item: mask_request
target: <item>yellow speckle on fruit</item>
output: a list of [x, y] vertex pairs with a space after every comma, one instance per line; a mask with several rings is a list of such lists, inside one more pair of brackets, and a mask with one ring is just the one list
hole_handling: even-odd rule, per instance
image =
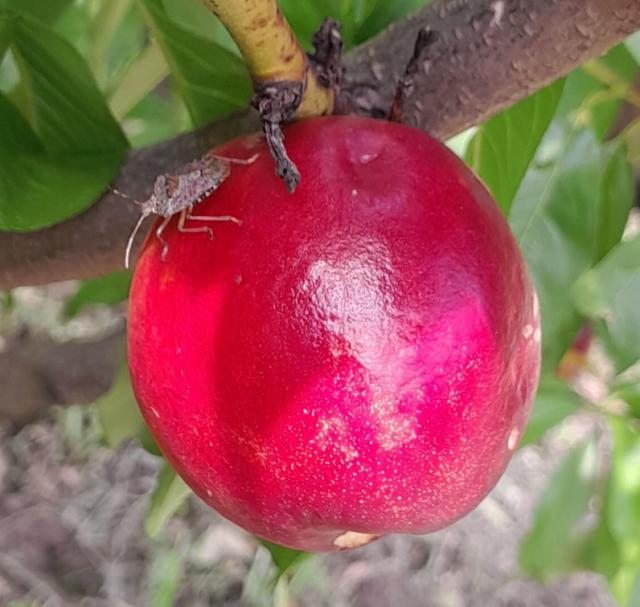
[[374, 534], [363, 533], [351, 531], [347, 531], [339, 536], [333, 541], [334, 546], [343, 549], [351, 549], [363, 546], [375, 540], [378, 536]]

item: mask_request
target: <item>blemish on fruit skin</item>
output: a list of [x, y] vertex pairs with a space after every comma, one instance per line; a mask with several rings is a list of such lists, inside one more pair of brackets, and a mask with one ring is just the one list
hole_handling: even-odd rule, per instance
[[522, 329], [522, 334], [525, 339], [528, 339], [532, 337], [534, 333], [534, 329], [532, 325], [528, 324]]
[[159, 419], [160, 417], [160, 415], [158, 411], [153, 407], [151, 407], [150, 410], [155, 417]]
[[535, 320], [538, 320], [540, 312], [539, 304], [539, 300], [536, 292], [534, 290], [533, 294], [532, 313]]
[[387, 397], [382, 396], [377, 399], [374, 395], [370, 410], [374, 421], [376, 425], [376, 435], [380, 446], [383, 450], [388, 451], [396, 448], [416, 438], [416, 433], [415, 429], [416, 421], [411, 415], [404, 414], [398, 411], [397, 403], [393, 400]]
[[515, 425], [510, 431], [507, 440], [507, 447], [509, 451], [513, 451], [516, 447], [518, 443], [521, 434], [520, 429]]
[[347, 531], [337, 537], [333, 542], [334, 546], [341, 549], [351, 549], [363, 546], [378, 538], [379, 536], [374, 534], [349, 531]]
[[541, 341], [541, 330], [538, 326], [534, 331], [533, 338], [536, 343], [540, 343]]
[[360, 155], [358, 159], [359, 163], [365, 165], [376, 159], [379, 155], [375, 153], [365, 153]]
[[326, 450], [330, 448], [339, 450], [344, 455], [347, 462], [348, 462], [358, 457], [359, 453], [351, 444], [347, 426], [344, 420], [335, 416], [333, 417], [323, 417], [318, 420], [319, 430], [315, 438], [310, 442], [317, 443], [321, 449]]

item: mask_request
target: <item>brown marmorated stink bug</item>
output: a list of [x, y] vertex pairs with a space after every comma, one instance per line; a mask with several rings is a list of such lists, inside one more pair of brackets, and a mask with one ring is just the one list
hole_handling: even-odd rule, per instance
[[131, 249], [134, 239], [144, 220], [152, 213], [165, 218], [154, 232], [163, 245], [161, 256], [165, 259], [168, 249], [168, 244], [162, 237], [163, 232], [175, 214], [179, 213], [178, 230], [184, 233], [206, 233], [213, 239], [213, 231], [208, 226], [185, 227], [186, 220], [201, 221], [228, 221], [240, 225], [240, 220], [230, 215], [210, 216], [197, 216], [192, 214], [194, 206], [218, 188], [221, 183], [229, 176], [231, 164], [247, 165], [252, 163], [258, 158], [257, 154], [247, 159], [229, 158], [209, 153], [203, 157], [186, 164], [173, 173], [157, 176], [151, 195], [146, 201], [138, 201], [111, 187], [114, 193], [122, 197], [133, 201], [141, 206], [142, 214], [131, 234], [128, 241], [125, 254], [125, 267], [129, 269]]

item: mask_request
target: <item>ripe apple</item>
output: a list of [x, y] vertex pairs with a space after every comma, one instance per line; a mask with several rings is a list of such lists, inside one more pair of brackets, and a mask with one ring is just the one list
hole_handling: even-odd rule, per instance
[[260, 157], [250, 166], [232, 166], [230, 177], [195, 209], [198, 216], [233, 215], [243, 223], [211, 223], [216, 237], [178, 232], [175, 218], [163, 235], [169, 245], [164, 262], [161, 243], [151, 232], [137, 265], [130, 298], [129, 359], [134, 389], [145, 419], [163, 453], [194, 491], [217, 511], [254, 534], [280, 544], [304, 550], [325, 551], [356, 547], [391, 532], [427, 533], [442, 528], [474, 508], [498, 481], [517, 445], [529, 413], [539, 374], [540, 334], [537, 298], [521, 255], [501, 213], [483, 185], [453, 153], [423, 132], [398, 124], [355, 117], [325, 117], [300, 121], [285, 128], [287, 149], [303, 178], [293, 196], [277, 176], [264, 140], [258, 135], [234, 140], [214, 152], [236, 158]]

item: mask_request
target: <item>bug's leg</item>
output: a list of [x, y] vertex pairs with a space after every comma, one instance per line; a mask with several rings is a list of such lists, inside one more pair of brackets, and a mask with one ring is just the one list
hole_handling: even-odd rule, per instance
[[247, 165], [251, 164], [255, 162], [260, 155], [257, 153], [247, 159], [242, 159], [223, 156], [215, 154], [210, 155], [215, 159], [234, 164]]
[[213, 233], [210, 227], [205, 226], [190, 228], [185, 227], [185, 220], [191, 218], [190, 212], [193, 207], [189, 207], [182, 210], [179, 217], [178, 224], [178, 231], [184, 233], [197, 233], [206, 232], [211, 240], [213, 237]]
[[202, 216], [192, 215], [190, 210], [186, 215], [186, 219], [190, 220], [201, 221], [210, 221], [227, 222], [231, 222], [241, 226], [241, 221], [235, 217], [230, 215], [210, 216]]
[[165, 261], [168, 250], [168, 244], [162, 236], [162, 234], [169, 223], [171, 219], [171, 216], [165, 218], [158, 228], [157, 228], [155, 233], [157, 238], [161, 242], [163, 246], [161, 254], [161, 261]]

